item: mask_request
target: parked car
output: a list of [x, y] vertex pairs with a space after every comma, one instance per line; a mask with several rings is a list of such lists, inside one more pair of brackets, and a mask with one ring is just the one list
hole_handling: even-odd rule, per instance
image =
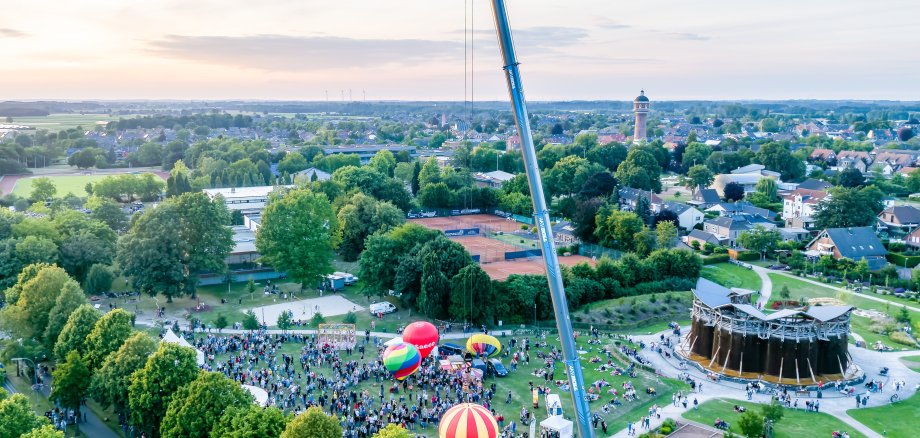
[[439, 344], [438, 349], [440, 354], [446, 356], [457, 355], [461, 356], [465, 353], [465, 348], [459, 345], [452, 343], [444, 343], [440, 345]]
[[501, 362], [500, 360], [496, 359], [490, 359], [487, 365], [490, 373], [498, 377], [505, 377], [508, 375], [508, 371]]
[[374, 303], [369, 306], [370, 313], [375, 315], [380, 314], [387, 314], [392, 313], [397, 311], [396, 306], [389, 302], [377, 302], [379, 303]]

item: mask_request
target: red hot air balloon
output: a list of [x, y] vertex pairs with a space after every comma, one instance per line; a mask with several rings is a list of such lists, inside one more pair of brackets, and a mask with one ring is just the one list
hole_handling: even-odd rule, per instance
[[416, 346], [423, 359], [427, 357], [435, 347], [439, 339], [437, 328], [432, 323], [421, 321], [417, 321], [408, 325], [404, 330], [402, 334], [402, 338], [404, 342]]
[[497, 423], [490, 411], [481, 405], [469, 403], [465, 403], [456, 405], [444, 413], [440, 421], [438, 432], [440, 438], [497, 438], [499, 431]]

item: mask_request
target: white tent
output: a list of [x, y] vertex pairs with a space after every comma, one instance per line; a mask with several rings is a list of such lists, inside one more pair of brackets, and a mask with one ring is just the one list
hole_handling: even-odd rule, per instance
[[569, 438], [573, 437], [573, 423], [561, 416], [551, 416], [539, 423], [542, 429], [552, 431], [557, 433], [559, 438]]
[[241, 385], [243, 389], [244, 389], [251, 393], [254, 397], [255, 403], [262, 407], [267, 407], [268, 403], [269, 396], [266, 390], [255, 386], [249, 385]]
[[167, 330], [162, 339], [162, 342], [173, 343], [185, 347], [193, 349], [196, 353], [196, 361], [198, 366], [201, 366], [205, 364], [205, 357], [203, 352], [199, 350], [194, 348], [188, 341], [181, 337], [175, 334], [171, 329], [167, 329]]

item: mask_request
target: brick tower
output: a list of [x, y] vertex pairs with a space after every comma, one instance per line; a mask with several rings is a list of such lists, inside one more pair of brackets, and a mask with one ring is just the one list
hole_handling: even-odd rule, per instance
[[634, 99], [635, 126], [633, 142], [647, 141], [647, 130], [646, 128], [650, 102], [648, 98], [644, 95], [644, 90], [641, 90], [639, 96]]

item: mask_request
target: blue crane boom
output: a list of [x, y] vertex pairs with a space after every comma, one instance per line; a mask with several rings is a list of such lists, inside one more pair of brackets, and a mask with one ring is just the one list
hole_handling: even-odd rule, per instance
[[520, 75], [504, 0], [491, 0], [496, 29], [503, 60], [506, 79], [521, 145], [521, 149], [534, 209], [534, 216], [541, 240], [543, 257], [563, 352], [565, 369], [569, 382], [575, 410], [577, 430], [581, 438], [592, 438], [594, 433], [591, 423], [591, 415], [586, 396], [581, 367], [576, 347], [559, 265], [553, 238], [549, 215], [544, 195]]

